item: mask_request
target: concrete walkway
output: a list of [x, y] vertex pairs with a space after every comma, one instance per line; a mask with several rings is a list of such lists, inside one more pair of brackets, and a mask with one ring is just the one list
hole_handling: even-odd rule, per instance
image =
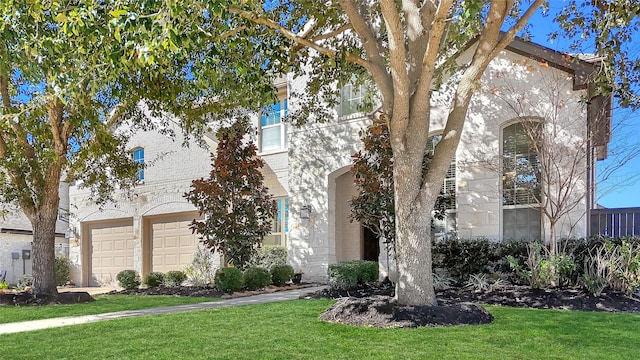
[[317, 291], [325, 288], [325, 286], [318, 286], [278, 292], [268, 293], [213, 302], [206, 302], [194, 304], [181, 305], [107, 313], [91, 315], [75, 316], [28, 321], [4, 324], [0, 324], [0, 335], [59, 327], [96, 322], [105, 320], [172, 313], [184, 312], [189, 311], [237, 306], [260, 304], [296, 299], [303, 294]]

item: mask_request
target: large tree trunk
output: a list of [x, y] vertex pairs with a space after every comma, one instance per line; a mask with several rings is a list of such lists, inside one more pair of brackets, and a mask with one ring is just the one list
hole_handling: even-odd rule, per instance
[[47, 209], [37, 213], [32, 224], [33, 228], [32, 269], [34, 282], [32, 292], [36, 295], [57, 295], [55, 268], [55, 228], [57, 216], [57, 206], [53, 211]]
[[[431, 211], [435, 202], [435, 196], [428, 196], [426, 201], [420, 202], [421, 161], [415, 161], [416, 156], [406, 156], [396, 156], [394, 165], [395, 189], [396, 219], [396, 259], [399, 276], [396, 286], [396, 299], [400, 304], [409, 305], [436, 305], [436, 300], [432, 272], [431, 233], [430, 231]], [[420, 171], [416, 171], [412, 168], [417, 166]], [[419, 150], [418, 154], [423, 154], [424, 150]]]
[[55, 228], [58, 215], [59, 201], [59, 192], [61, 168], [58, 164], [52, 164], [47, 173], [48, 174], [46, 182], [41, 190], [42, 197], [38, 207], [31, 212], [29, 218], [32, 224], [33, 230], [32, 261], [32, 272], [34, 281], [32, 292], [36, 295], [57, 295], [57, 285], [55, 273]]

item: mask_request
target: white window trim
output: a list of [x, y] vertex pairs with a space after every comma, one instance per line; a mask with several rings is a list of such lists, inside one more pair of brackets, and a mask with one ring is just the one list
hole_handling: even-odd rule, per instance
[[[287, 115], [288, 107], [288, 100], [286, 97], [279, 99], [280, 106], [280, 110], [279, 123], [263, 126], [262, 125], [262, 113], [259, 114], [258, 124], [259, 126], [259, 154], [263, 155], [265, 154], [269, 154], [285, 152], [288, 150], [287, 131], [287, 124], [283, 122], [283, 118]], [[280, 127], [280, 146], [276, 148], [271, 148], [263, 151], [263, 129], [275, 129], [276, 127]]]

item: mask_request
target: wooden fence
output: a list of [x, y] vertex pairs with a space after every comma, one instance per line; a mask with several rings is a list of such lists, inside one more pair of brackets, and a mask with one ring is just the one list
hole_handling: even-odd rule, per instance
[[640, 207], [636, 207], [634, 208], [597, 209], [591, 210], [591, 216], [590, 235], [605, 235], [613, 237], [640, 236]]

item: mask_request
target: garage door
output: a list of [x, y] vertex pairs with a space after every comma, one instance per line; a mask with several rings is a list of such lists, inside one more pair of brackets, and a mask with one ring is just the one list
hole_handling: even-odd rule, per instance
[[107, 285], [115, 283], [117, 273], [126, 269], [133, 269], [133, 228], [132, 221], [114, 223], [114, 222], [89, 225], [89, 233], [91, 245], [91, 260], [89, 285], [94, 286]]
[[172, 270], [182, 270], [187, 265], [191, 263], [198, 243], [198, 237], [194, 233], [193, 235], [189, 225], [198, 214], [181, 214], [181, 215], [157, 219], [152, 219], [150, 222], [152, 245], [152, 271], [166, 272]]

